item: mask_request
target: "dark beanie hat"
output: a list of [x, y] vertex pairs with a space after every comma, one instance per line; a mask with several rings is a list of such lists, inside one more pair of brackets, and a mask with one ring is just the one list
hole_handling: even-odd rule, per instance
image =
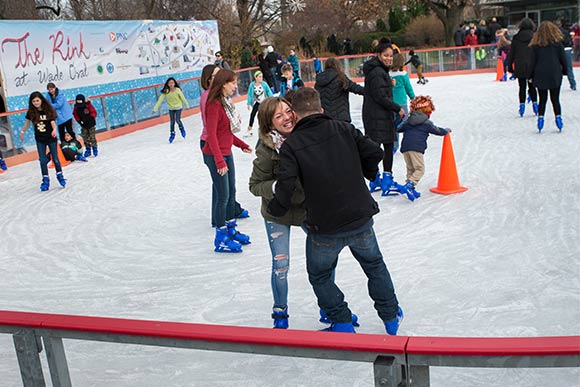
[[85, 96], [81, 94], [80, 94], [76, 96], [76, 101], [80, 101], [85, 102], [86, 100]]

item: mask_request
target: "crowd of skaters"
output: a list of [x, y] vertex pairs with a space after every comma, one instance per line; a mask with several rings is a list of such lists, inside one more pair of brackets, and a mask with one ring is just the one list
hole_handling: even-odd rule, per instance
[[[379, 189], [383, 196], [404, 194], [411, 202], [421, 197], [416, 187], [425, 172], [424, 155], [429, 134], [445, 136], [451, 129], [436, 126], [430, 119], [436, 107], [430, 96], [415, 95], [404, 67], [409, 61], [389, 39], [381, 39], [376, 45], [374, 55], [363, 64], [364, 87], [351, 81], [335, 58], [329, 58], [318, 72], [314, 89], [305, 87], [299, 76], [299, 67], [283, 62], [270, 45], [265, 51], [250, 87], [247, 106], [252, 110], [248, 132], [257, 114], [259, 127], [259, 138], [255, 150], [238, 136], [244, 124], [231, 99], [237, 91], [237, 74], [231, 71], [221, 52], [216, 53], [216, 63], [202, 69], [201, 83], [204, 90], [200, 103], [203, 128], [200, 140], [200, 148], [212, 182], [211, 226], [215, 228], [214, 251], [220, 253], [240, 253], [252, 241], [248, 234], [239, 231], [237, 221], [250, 215], [236, 200], [235, 164], [232, 150], [234, 146], [244, 152], [256, 154], [249, 186], [251, 192], [262, 199], [261, 214], [264, 218], [272, 260], [271, 283], [274, 302], [272, 313], [275, 328], [289, 328], [288, 296], [289, 238], [291, 226], [297, 226], [307, 233], [306, 255], [309, 280], [317, 297], [321, 322], [331, 324], [327, 331], [354, 332], [359, 320], [348, 307], [344, 295], [333, 281], [340, 251], [348, 246], [367, 277], [370, 295], [388, 334], [396, 335], [404, 314], [395, 295], [393, 283], [374, 235], [372, 218], [380, 209], [371, 192]], [[563, 34], [557, 25], [545, 21], [531, 36], [531, 73], [519, 73], [509, 60], [519, 52], [515, 43], [506, 56], [506, 65], [524, 85], [533, 101], [533, 89], [537, 88], [540, 99], [537, 109], [539, 130], [543, 129], [543, 115], [548, 92], [551, 98], [558, 128], [562, 129], [561, 110], [557, 101], [562, 75], [567, 74]], [[56, 156], [57, 129], [62, 130], [61, 143], [76, 141], [71, 148], [78, 154], [80, 144], [68, 129], [68, 114], [56, 112], [58, 89], [53, 84], [46, 98], [39, 92], [31, 93], [27, 121], [20, 135], [33, 123], [43, 177], [42, 190], [48, 189], [46, 166], [48, 148], [54, 161], [59, 182], [64, 187], [66, 182]], [[169, 143], [174, 141], [176, 123], [185, 139], [186, 133], [180, 118], [181, 109], [188, 104], [176, 80], [169, 77], [154, 110], [166, 99], [171, 114]], [[362, 111], [365, 136], [350, 123], [349, 93], [364, 95]], [[404, 184], [398, 184], [392, 174], [393, 156], [398, 149], [403, 153], [407, 171]], [[84, 96], [77, 96], [75, 109], [84, 107], [84, 117], [75, 111], [74, 116], [80, 124], [90, 117], [94, 136], [94, 117]], [[545, 74], [551, 80], [559, 80], [556, 86], [542, 83]], [[525, 19], [520, 25], [520, 34], [527, 30]], [[525, 62], [515, 59], [516, 66]], [[333, 146], [320, 146], [330, 141]], [[398, 133], [404, 133], [400, 143]], [[85, 143], [91, 144], [90, 134]], [[282, 77], [277, 76], [279, 66]]]

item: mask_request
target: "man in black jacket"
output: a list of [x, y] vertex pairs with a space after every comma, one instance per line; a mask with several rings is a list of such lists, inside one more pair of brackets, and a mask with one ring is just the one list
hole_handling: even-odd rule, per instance
[[300, 88], [293, 97], [293, 105], [299, 120], [294, 128], [291, 136], [286, 139], [280, 150], [281, 166], [275, 189], [275, 195], [268, 208], [268, 212], [275, 216], [283, 216], [291, 206], [291, 198], [295, 188], [296, 176], [300, 179], [305, 193], [306, 219], [305, 223], [308, 233], [306, 245], [307, 271], [320, 307], [334, 323], [327, 330], [341, 332], [355, 332], [352, 323], [352, 314], [341, 291], [332, 280], [332, 272], [336, 267], [340, 251], [347, 245], [367, 276], [369, 293], [375, 303], [375, 307], [389, 334], [396, 335], [403, 314], [398, 305], [393, 284], [379, 248], [373, 229], [373, 216], [380, 210], [366, 187], [364, 178], [373, 179], [378, 171], [378, 163], [383, 159], [383, 152], [379, 145], [366, 137], [351, 124], [333, 119], [323, 114], [318, 92], [312, 88]]

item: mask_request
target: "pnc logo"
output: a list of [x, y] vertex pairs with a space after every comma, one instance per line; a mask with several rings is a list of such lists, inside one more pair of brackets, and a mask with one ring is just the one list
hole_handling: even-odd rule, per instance
[[110, 32], [109, 35], [110, 40], [113, 42], [117, 41], [118, 40], [127, 40], [127, 35], [126, 33], [116, 32]]

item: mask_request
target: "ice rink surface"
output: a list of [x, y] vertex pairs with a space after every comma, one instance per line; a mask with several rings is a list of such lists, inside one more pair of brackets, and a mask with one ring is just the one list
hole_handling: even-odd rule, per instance
[[[460, 182], [470, 190], [446, 197], [428, 191], [437, 185], [442, 138], [431, 135], [425, 156], [426, 173], [416, 189], [424, 195], [412, 204], [404, 196], [388, 197], [372, 194], [382, 210], [375, 218], [375, 230], [405, 315], [400, 335], [496, 337], [580, 335], [580, 94], [570, 90], [565, 77], [561, 94], [564, 130], [558, 133], [549, 103], [544, 131], [538, 134], [530, 103], [523, 118], [518, 117], [517, 82], [494, 82], [494, 73], [431, 78], [426, 86], [413, 84], [416, 95], [431, 95], [437, 108], [431, 119], [440, 126], [453, 128], [452, 141]], [[168, 123], [99, 143], [100, 155], [86, 163], [76, 162], [63, 169], [69, 185], [61, 190], [51, 169], [51, 191], [39, 192], [41, 177], [37, 161], [15, 166], [0, 176], [0, 309], [260, 327], [271, 327], [270, 255], [259, 200], [247, 190], [254, 156], [235, 150], [238, 199], [252, 216], [238, 222], [240, 230], [253, 238], [241, 255], [213, 253], [214, 230], [210, 227], [211, 179], [199, 151], [200, 119], [198, 115], [184, 119], [189, 136], [168, 145]], [[65, 341], [73, 386], [373, 386], [372, 364], [249, 355], [75, 341]], [[580, 369], [476, 369], [432, 367], [431, 386], [458, 387], [485, 386], [566, 387], [580, 386]], [[289, 309], [291, 329], [321, 330], [316, 302], [305, 272], [304, 233], [297, 227], [292, 233]], [[361, 323], [358, 333], [382, 334], [385, 330], [368, 297], [364, 273], [346, 249], [338, 260], [337, 281]], [[0, 386], [21, 386], [11, 335], [0, 335]], [[354, 124], [362, 130], [362, 97], [350, 96]], [[402, 154], [395, 154], [394, 178], [402, 183], [405, 169]], [[249, 114], [244, 102], [237, 106], [247, 124]], [[43, 352], [44, 375], [51, 384]], [[254, 146], [257, 136], [243, 139]]]

